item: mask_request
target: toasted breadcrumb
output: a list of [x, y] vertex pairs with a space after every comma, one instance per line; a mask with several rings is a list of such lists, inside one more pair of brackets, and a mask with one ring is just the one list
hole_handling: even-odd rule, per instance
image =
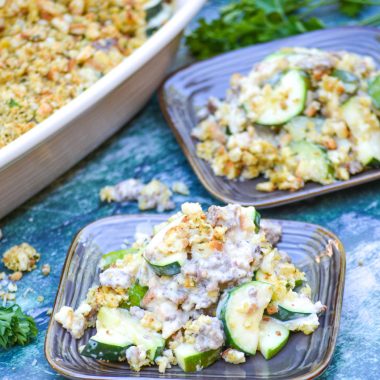
[[168, 187], [163, 183], [155, 179], [145, 185], [140, 181], [134, 178], [125, 180], [114, 186], [107, 186], [101, 189], [99, 195], [102, 202], [114, 202], [137, 201], [140, 210], [156, 209], [160, 212], [173, 209], [175, 206], [171, 199], [172, 193]]
[[23, 272], [26, 271], [30, 272], [36, 268], [36, 263], [39, 261], [40, 255], [32, 246], [27, 243], [23, 243], [20, 245], [14, 246], [5, 252], [2, 260], [4, 264], [7, 268], [16, 272], [19, 271]]
[[41, 270], [43, 275], [46, 276], [48, 276], [50, 274], [51, 268], [49, 264], [45, 264], [43, 265]]
[[190, 193], [189, 189], [185, 183], [184, 182], [176, 181], [178, 182], [174, 182], [172, 186], [172, 191], [179, 194], [185, 195], [189, 195]]
[[78, 339], [83, 336], [84, 331], [88, 324], [87, 318], [92, 309], [91, 310], [91, 306], [84, 302], [83, 302], [75, 312], [72, 307], [63, 306], [58, 313], [55, 314], [54, 318], [58, 323], [62, 324], [63, 327], [69, 331], [74, 338]]
[[11, 282], [11, 283], [8, 284], [8, 291], [12, 293], [18, 292], [17, 291], [17, 285]]
[[155, 208], [160, 212], [173, 209], [175, 206], [171, 199], [172, 193], [166, 185], [161, 182], [157, 180], [153, 180], [149, 183], [143, 187], [138, 198], [138, 205], [140, 210], [146, 210]]
[[21, 280], [22, 276], [23, 276], [22, 272], [18, 271], [13, 273], [7, 277], [12, 281], [16, 282], [20, 280]]
[[246, 360], [244, 353], [235, 349], [227, 349], [222, 353], [222, 357], [226, 362], [234, 364], [240, 364], [245, 362]]

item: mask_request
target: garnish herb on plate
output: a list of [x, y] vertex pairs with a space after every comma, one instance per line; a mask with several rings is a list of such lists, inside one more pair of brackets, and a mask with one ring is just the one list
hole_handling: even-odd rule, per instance
[[[220, 9], [219, 17], [210, 21], [200, 18], [198, 27], [187, 36], [186, 42], [192, 54], [199, 59], [204, 59], [225, 52], [246, 46], [302, 33], [327, 28], [321, 19], [313, 16], [313, 11], [326, 6], [337, 6], [342, 13], [350, 17], [356, 17], [366, 6], [375, 5], [380, 5], [380, 1], [376, 0], [322, 0], [318, 1], [310, 0], [243, 0], [234, 2]], [[380, 21], [380, 15], [376, 15], [356, 23], [363, 25], [377, 25]]]
[[15, 345], [24, 345], [30, 342], [36, 336], [38, 331], [34, 319], [30, 316], [26, 315], [21, 309], [19, 305], [15, 304], [8, 307], [0, 307], [0, 349], [7, 349]]

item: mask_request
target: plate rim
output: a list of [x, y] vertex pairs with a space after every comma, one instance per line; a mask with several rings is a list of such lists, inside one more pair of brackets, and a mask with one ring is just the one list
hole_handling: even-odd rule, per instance
[[[71, 262], [76, 252], [77, 245], [86, 230], [97, 225], [112, 220], [121, 221], [141, 219], [142, 220], [168, 217], [168, 214], [158, 214], [148, 213], [146, 214], [125, 214], [110, 216], [98, 219], [82, 227], [74, 236], [68, 250], [63, 266], [51, 315], [45, 337], [44, 344], [44, 352], [46, 360], [55, 371], [61, 375], [71, 379], [104, 380], [112, 379], [114, 377], [98, 375], [90, 376], [77, 373], [59, 365], [50, 355], [49, 347], [52, 331], [52, 326], [55, 321], [53, 317], [57, 311], [58, 301], [63, 295], [63, 281], [67, 280], [67, 276]], [[346, 254], [343, 243], [335, 234], [326, 228], [317, 224], [300, 221], [296, 220], [264, 218], [263, 220], [274, 222], [296, 224], [303, 224], [318, 230], [329, 237], [329, 241], [333, 241], [336, 248], [339, 253], [339, 257], [340, 269], [338, 279], [338, 290], [334, 299], [335, 313], [332, 326], [331, 339], [331, 344], [329, 345], [319, 366], [304, 375], [300, 375], [291, 379], [296, 380], [306, 380], [313, 379], [322, 374], [328, 367], [332, 359], [336, 348], [336, 344], [339, 333], [345, 283], [346, 265]], [[157, 380], [148, 376], [144, 377], [140, 376], [141, 379], [150, 380]], [[135, 377], [124, 377], [124, 379], [132, 379]]]
[[[207, 191], [217, 199], [226, 203], [235, 203], [248, 206], [253, 206], [262, 209], [281, 206], [320, 196], [337, 191], [353, 187], [380, 179], [380, 169], [375, 169], [375, 172], [364, 171], [362, 177], [354, 176], [345, 181], [337, 181], [331, 184], [323, 185], [310, 189], [301, 189], [295, 192], [285, 191], [273, 199], [243, 202], [223, 194], [209, 183], [206, 174], [201, 171], [200, 164], [202, 159], [195, 156], [190, 152], [189, 147], [185, 142], [179, 129], [169, 110], [170, 106], [166, 99], [166, 87], [170, 80], [195, 65], [220, 59], [220, 57], [232, 55], [236, 54], [241, 51], [249, 49], [253, 47], [266, 47], [282, 41], [290, 41], [295, 38], [308, 35], [328, 33], [333, 35], [335, 31], [353, 30], [366, 31], [372, 31], [380, 34], [380, 29], [369, 26], [343, 26], [313, 31], [292, 36], [278, 39], [268, 42], [256, 44], [220, 54], [204, 60], [192, 62], [183, 66], [166, 76], [158, 90], [158, 99], [160, 108], [165, 120], [169, 126], [195, 174]], [[211, 173], [214, 177], [218, 177], [214, 173], [209, 167]], [[226, 179], [234, 183], [236, 181]]]

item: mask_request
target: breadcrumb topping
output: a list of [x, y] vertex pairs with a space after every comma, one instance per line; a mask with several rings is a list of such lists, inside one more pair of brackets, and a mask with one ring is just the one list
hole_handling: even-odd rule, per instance
[[38, 124], [87, 89], [146, 41], [146, 15], [144, 9], [145, 0], [57, 0], [6, 0], [0, 2], [0, 84], [1, 88], [0, 99], [0, 148], [6, 145]]
[[30, 272], [36, 268], [36, 263], [40, 260], [40, 255], [32, 246], [27, 243], [23, 243], [20, 245], [12, 247], [3, 254], [3, 258], [2, 260], [5, 266], [9, 269], [16, 272], [23, 272], [27, 271]]

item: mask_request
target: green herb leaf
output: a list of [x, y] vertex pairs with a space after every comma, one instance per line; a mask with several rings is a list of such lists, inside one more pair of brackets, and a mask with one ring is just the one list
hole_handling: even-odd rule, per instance
[[[321, 7], [335, 5], [343, 12], [350, 16], [356, 16], [367, 5], [380, 5], [380, 0], [321, 0], [317, 1], [311, 0], [242, 0], [230, 4], [220, 9], [219, 17], [208, 22], [204, 19], [200, 19], [197, 28], [186, 36], [186, 43], [193, 55], [201, 60], [225, 52], [258, 43], [325, 28], [323, 23], [318, 17], [311, 17], [313, 12]], [[365, 23], [372, 24], [380, 20], [372, 18]]]
[[35, 322], [33, 318], [23, 313], [20, 307], [15, 304], [9, 307], [0, 307], [0, 348], [6, 349], [17, 344], [24, 345], [30, 342], [30, 340], [36, 337], [38, 331]]
[[20, 107], [20, 104], [12, 98], [10, 99], [8, 104], [10, 108], [19, 107]]

